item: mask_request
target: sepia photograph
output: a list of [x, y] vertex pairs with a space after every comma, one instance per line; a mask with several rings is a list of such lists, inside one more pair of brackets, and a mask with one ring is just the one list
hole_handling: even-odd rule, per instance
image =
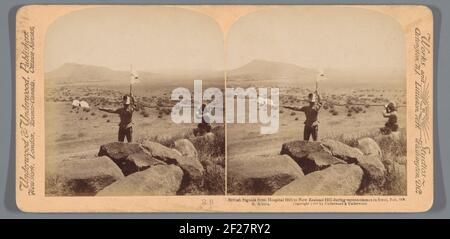
[[[406, 108], [405, 41], [401, 26], [389, 16], [364, 9], [349, 8], [344, 6], [329, 6], [325, 7], [287, 7], [255, 12], [239, 19], [231, 28], [227, 40], [227, 82], [227, 87], [244, 89], [233, 95], [246, 101], [245, 122], [227, 125], [227, 193], [234, 195], [338, 195], [406, 195], [406, 154], [407, 150], [406, 133]], [[277, 92], [268, 99], [270, 122], [254, 123], [251, 119], [256, 113], [252, 109], [252, 99], [261, 105], [261, 88]], [[271, 124], [274, 131], [264, 135], [260, 128]], [[261, 106], [257, 115], [261, 118]]]
[[[177, 124], [171, 118], [172, 107], [177, 103], [171, 99], [172, 90], [183, 87], [193, 93], [195, 80], [202, 80], [203, 87], [224, 89], [223, 65], [224, 66], [222, 33], [211, 19], [201, 14], [177, 8], [134, 6], [116, 8], [107, 6], [77, 11], [59, 18], [49, 27], [45, 40], [45, 134], [46, 196], [140, 196], [163, 195], [224, 195], [225, 159], [225, 141], [224, 124], [205, 123]], [[206, 104], [200, 99], [200, 106]], [[192, 107], [193, 118], [194, 111], [199, 109]]]
[[16, 19], [16, 200], [22, 211], [39, 212], [415, 212], [428, 210], [433, 202], [433, 18], [431, 10], [422, 6], [349, 5], [32, 5], [19, 8]]

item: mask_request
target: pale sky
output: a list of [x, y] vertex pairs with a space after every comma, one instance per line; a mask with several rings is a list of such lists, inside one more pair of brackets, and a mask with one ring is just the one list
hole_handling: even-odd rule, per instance
[[118, 70], [128, 70], [131, 64], [139, 71], [196, 70], [222, 70], [226, 60], [228, 69], [237, 68], [255, 59], [259, 59], [284, 62], [317, 69], [324, 68], [392, 68], [404, 71], [405, 49], [402, 30], [397, 23], [386, 15], [367, 10], [341, 7], [298, 7], [263, 10], [240, 18], [230, 29], [227, 41], [227, 59], [225, 59], [223, 34], [214, 19], [200, 13], [172, 7], [150, 7], [140, 6], [122, 7], [103, 7], [78, 11], [62, 17], [55, 21], [48, 30], [46, 37], [45, 52], [45, 72], [50, 71], [67, 62], [103, 66]]
[[216, 22], [208, 16], [191, 11], [170, 7], [153, 7], [137, 6], [129, 7], [122, 6], [118, 7], [102, 7], [77, 11], [59, 18], [50, 26], [46, 36], [45, 53], [45, 72], [50, 71], [67, 62], [104, 66], [117, 70], [129, 70], [131, 63], [136, 70], [143, 71], [163, 71], [172, 69], [183, 70], [219, 70], [224, 68], [224, 49], [223, 36]]
[[239, 19], [230, 30], [228, 40], [228, 68], [236, 68], [254, 59], [260, 59], [292, 63], [300, 66], [318, 69], [323, 68], [405, 68], [405, 48], [402, 29], [393, 19], [386, 15], [367, 10], [344, 7], [329, 7], [317, 6], [304, 8], [299, 7], [268, 10], [253, 13]]

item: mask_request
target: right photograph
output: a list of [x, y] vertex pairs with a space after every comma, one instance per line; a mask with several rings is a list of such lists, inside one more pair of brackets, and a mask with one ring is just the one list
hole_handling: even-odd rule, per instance
[[402, 26], [387, 15], [371, 10], [338, 6], [294, 7], [290, 6], [266, 9], [245, 15], [233, 24], [226, 37], [226, 143], [227, 195], [296, 195], [303, 196], [386, 195], [407, 195], [406, 166], [407, 143], [406, 128], [406, 49]]

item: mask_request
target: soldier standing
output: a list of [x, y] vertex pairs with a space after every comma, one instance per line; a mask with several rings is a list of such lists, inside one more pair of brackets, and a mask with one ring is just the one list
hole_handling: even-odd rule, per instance
[[118, 141], [120, 142], [124, 142], [125, 136], [129, 143], [132, 142], [132, 134], [133, 130], [132, 128], [133, 124], [132, 120], [132, 116], [135, 109], [135, 100], [132, 94], [128, 95], [124, 95], [122, 99], [123, 101], [123, 105], [122, 107], [117, 109], [113, 109], [99, 108], [100, 111], [111, 113], [119, 114], [120, 119], [118, 135]]
[[318, 140], [318, 128], [319, 124], [318, 117], [319, 111], [322, 106], [321, 100], [317, 90], [313, 93], [308, 94], [308, 99], [309, 105], [301, 108], [298, 110], [305, 113], [306, 119], [304, 122], [304, 126], [303, 139], [304, 141], [308, 141], [311, 136], [314, 142]]

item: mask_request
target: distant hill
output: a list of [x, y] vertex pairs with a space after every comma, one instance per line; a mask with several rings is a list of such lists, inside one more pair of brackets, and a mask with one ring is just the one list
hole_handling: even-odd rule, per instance
[[304, 81], [314, 80], [318, 72], [316, 70], [302, 67], [292, 64], [287, 63], [277, 62], [262, 60], [254, 60], [249, 63], [241, 67], [229, 71], [227, 75], [229, 80], [250, 81], [269, 81], [292, 82], [297, 82], [300, 80]]
[[[106, 67], [80, 64], [74, 63], [67, 63], [54, 70], [46, 73], [45, 76], [46, 83], [65, 84], [93, 83], [98, 82], [124, 84], [128, 84], [130, 77], [130, 71], [118, 71], [110, 69]], [[145, 84], [147, 83], [154, 84], [175, 84], [178, 82], [197, 79], [207, 81], [216, 81], [223, 82], [223, 72], [187, 71], [167, 71], [162, 73], [144, 72], [138, 72], [141, 82]]]
[[[230, 85], [268, 85], [291, 86], [314, 87], [316, 78], [320, 70], [298, 66], [293, 64], [263, 60], [254, 60], [243, 66], [229, 71], [227, 75], [228, 79]], [[375, 69], [371, 68], [363, 69], [354, 69], [350, 68], [346, 69], [338, 69], [330, 68], [323, 70], [325, 74], [325, 80], [318, 83], [322, 89], [327, 88], [380, 87], [405, 87], [405, 77], [404, 72], [388, 68], [384, 69]]]
[[130, 79], [130, 73], [122, 71], [115, 71], [105, 67], [86, 65], [79, 64], [75, 63], [67, 63], [52, 71], [45, 74], [45, 80], [54, 83], [64, 83], [68, 84], [73, 83], [90, 82], [113, 81], [126, 81]]
[[[263, 60], [253, 60], [247, 64], [227, 72], [228, 80], [227, 85], [232, 86], [238, 85], [245, 86], [272, 86], [276, 85], [281, 86], [289, 86], [314, 87], [315, 81], [319, 70], [302, 67], [293, 64]], [[370, 87], [405, 88], [405, 72], [393, 69], [334, 69], [323, 69], [326, 76], [325, 81], [319, 83], [321, 89], [330, 88], [332, 89], [337, 88]], [[46, 83], [55, 84], [83, 84], [96, 83], [116, 85], [128, 84], [130, 79], [130, 72], [113, 70], [106, 67], [78, 64], [76, 63], [66, 63], [58, 68], [45, 74]], [[191, 71], [172, 70], [158, 73], [150, 72], [139, 72], [139, 77], [142, 83], [140, 87], [150, 86], [155, 87], [176, 86], [191, 87], [194, 80], [203, 80], [204, 87], [211, 86], [218, 86], [223, 85], [223, 72], [217, 71]]]

